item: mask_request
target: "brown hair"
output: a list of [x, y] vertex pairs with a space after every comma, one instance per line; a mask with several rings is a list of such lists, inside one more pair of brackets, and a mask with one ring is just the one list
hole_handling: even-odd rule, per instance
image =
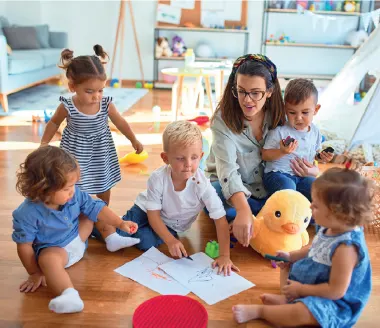
[[262, 63], [254, 61], [248, 61], [248, 60], [239, 66], [235, 74], [232, 73], [230, 76], [221, 100], [218, 105], [212, 121], [219, 111], [221, 112], [221, 116], [227, 127], [232, 131], [237, 134], [241, 133], [244, 128], [244, 120], [247, 120], [239, 104], [238, 99], [233, 96], [232, 91], [236, 86], [237, 80], [237, 75], [240, 74], [250, 76], [261, 76], [265, 81], [267, 91], [272, 91], [272, 95], [267, 100], [264, 106], [264, 111], [271, 111], [271, 124], [270, 128], [273, 129], [279, 125], [283, 125], [285, 121], [284, 103], [282, 98], [281, 89], [277, 78], [273, 81], [270, 71]]
[[284, 96], [285, 102], [290, 104], [297, 105], [305, 101], [312, 96], [315, 98], [315, 104], [319, 103], [318, 102], [318, 93], [317, 89], [312, 81], [302, 78], [298, 78], [290, 81], [286, 87]]
[[24, 163], [21, 164], [17, 174], [17, 178], [16, 189], [20, 194], [34, 202], [45, 202], [50, 195], [52, 193], [62, 189], [67, 184], [67, 174], [78, 170], [79, 175], [79, 165], [73, 156], [66, 151], [60, 148], [52, 146], [42, 146], [28, 155]]
[[65, 70], [67, 79], [73, 83], [77, 85], [82, 83], [90, 79], [98, 79], [104, 81], [107, 79], [104, 67], [106, 63], [105, 59], [109, 57], [107, 53], [103, 50], [102, 46], [97, 44], [93, 48], [96, 55], [88, 56], [82, 56], [74, 57], [73, 51], [68, 49], [64, 49], [61, 54], [61, 63], [63, 64], [58, 66]]
[[173, 144], [183, 146], [181, 147], [186, 147], [193, 144], [198, 141], [202, 143], [202, 136], [200, 128], [196, 125], [190, 122], [186, 121], [176, 121], [169, 124], [165, 129], [163, 133], [163, 148], [166, 153], [169, 148], [169, 146]]
[[355, 171], [346, 169], [336, 168], [331, 168], [318, 177], [312, 186], [321, 200], [334, 215], [339, 220], [343, 222], [348, 226], [362, 225], [371, 221], [373, 217], [373, 212], [372, 203], [374, 192], [374, 185], [368, 180]]

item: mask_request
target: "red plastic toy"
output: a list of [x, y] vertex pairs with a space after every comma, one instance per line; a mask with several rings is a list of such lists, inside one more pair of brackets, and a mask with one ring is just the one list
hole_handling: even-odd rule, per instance
[[210, 120], [208, 116], [206, 115], [200, 115], [202, 116], [198, 116], [192, 119], [187, 120], [190, 122], [194, 122], [198, 124], [198, 125], [202, 125], [208, 123]]

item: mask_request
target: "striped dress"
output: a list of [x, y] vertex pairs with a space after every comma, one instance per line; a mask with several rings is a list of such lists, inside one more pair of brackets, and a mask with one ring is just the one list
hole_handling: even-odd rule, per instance
[[109, 105], [112, 101], [112, 97], [103, 97], [100, 106], [99, 112], [93, 115], [87, 115], [79, 111], [75, 106], [71, 98], [65, 98], [61, 96], [60, 99], [68, 113], [67, 120], [67, 125], [64, 129], [61, 142], [60, 147], [71, 153], [79, 162], [81, 174], [80, 180], [77, 184], [81, 190], [91, 194], [97, 194], [105, 192], [113, 187], [121, 178], [119, 163], [114, 143], [108, 123], [108, 111]]

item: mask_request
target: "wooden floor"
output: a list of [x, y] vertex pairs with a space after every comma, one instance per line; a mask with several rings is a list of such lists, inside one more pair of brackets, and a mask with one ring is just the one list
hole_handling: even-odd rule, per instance
[[[19, 283], [28, 276], [17, 256], [15, 243], [11, 240], [12, 228], [12, 211], [24, 200], [15, 191], [15, 172], [18, 166], [32, 149], [37, 147], [45, 124], [20, 121], [0, 117], [0, 184], [1, 188], [0, 209], [0, 327], [132, 327], [131, 319], [135, 309], [144, 301], [156, 296], [156, 293], [112, 271], [142, 253], [133, 247], [114, 253], [107, 252], [103, 243], [90, 239], [89, 248], [83, 260], [68, 270], [75, 286], [78, 290], [85, 303], [84, 311], [78, 314], [60, 315], [49, 312], [47, 303], [54, 295], [45, 287], [32, 294], [23, 294], [18, 291]], [[170, 91], [149, 91], [151, 92], [142, 99], [125, 115], [147, 150], [150, 156], [143, 164], [122, 168], [122, 180], [112, 191], [111, 206], [120, 216], [131, 207], [137, 194], [144, 189], [149, 172], [162, 165], [159, 155], [161, 151], [161, 135], [151, 129], [151, 108], [157, 104], [164, 110], [170, 110]], [[239, 327], [232, 319], [231, 307], [235, 304], [259, 303], [259, 294], [264, 293], [277, 293], [279, 286], [279, 271], [271, 267], [270, 263], [251, 249], [237, 245], [232, 250], [231, 256], [234, 263], [240, 267], [242, 276], [253, 282], [257, 286], [212, 306], [205, 305], [209, 316], [209, 327]], [[356, 327], [379, 327], [380, 309], [380, 233], [367, 233], [367, 242], [370, 250], [373, 272], [373, 290], [370, 301]], [[181, 239], [190, 254], [194, 252], [203, 251], [207, 241], [216, 238], [215, 230], [212, 221], [202, 216]], [[121, 135], [117, 139], [119, 156], [133, 150]], [[257, 321], [253, 323], [239, 325], [241, 327], [269, 327], [265, 322]], [[169, 122], [169, 114], [164, 112], [162, 117]], [[160, 246], [160, 250], [168, 254], [166, 246]], [[189, 296], [199, 300], [194, 294]], [[165, 125], [161, 123], [161, 132]]]

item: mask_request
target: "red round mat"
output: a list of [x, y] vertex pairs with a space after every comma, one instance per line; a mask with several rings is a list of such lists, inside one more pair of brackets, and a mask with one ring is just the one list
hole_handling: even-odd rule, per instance
[[158, 296], [146, 301], [135, 310], [133, 317], [133, 327], [136, 328], [193, 328], [207, 328], [208, 316], [206, 309], [197, 301], [185, 296], [169, 295], [162, 296]]

